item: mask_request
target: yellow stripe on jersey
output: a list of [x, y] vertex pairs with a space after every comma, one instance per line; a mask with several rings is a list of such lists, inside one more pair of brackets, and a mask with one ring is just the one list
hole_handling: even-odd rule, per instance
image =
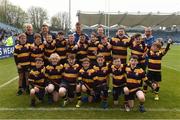
[[161, 64], [161, 60], [157, 60], [149, 59], [149, 62], [152, 63], [157, 64]]
[[31, 57], [37, 58], [38, 57], [42, 57], [44, 55], [42, 54], [33, 54], [32, 52]]
[[113, 78], [117, 80], [122, 80], [123, 76], [124, 77], [126, 76], [122, 75], [117, 76], [113, 75]]
[[131, 50], [131, 53], [138, 55], [143, 55], [143, 52], [135, 51], [136, 50]]
[[91, 59], [96, 59], [96, 56], [92, 56], [88, 55], [88, 58]]
[[141, 60], [138, 62], [142, 63], [145, 63], [145, 60]]
[[101, 81], [108, 79], [107, 78], [107, 76], [103, 77], [99, 77], [97, 75], [94, 79], [94, 80]]
[[64, 78], [65, 77], [72, 78], [77, 78], [78, 76], [78, 74], [73, 74], [67, 73], [63, 73]]
[[141, 80], [131, 79], [127, 79], [127, 83], [136, 83], [140, 84], [141, 82]]
[[87, 54], [87, 51], [79, 51], [78, 54], [83, 54], [81, 55]]
[[56, 48], [56, 51], [65, 51], [67, 49], [65, 48]]
[[114, 46], [113, 45], [112, 49], [119, 50], [127, 50], [127, 48], [126, 47]]
[[149, 78], [145, 77], [141, 79], [144, 81], [149, 80], [147, 79]]
[[104, 56], [110, 56], [112, 54], [109, 52], [99, 52]]
[[44, 83], [44, 79], [42, 79], [34, 81], [36, 83]]
[[60, 75], [52, 75], [47, 77], [50, 79], [59, 79], [63, 77]]
[[93, 51], [97, 51], [97, 47], [89, 47], [88, 50]]
[[91, 79], [86, 79], [84, 78], [81, 80], [87, 83], [92, 83], [95, 82]]
[[125, 56], [121, 55], [114, 55], [113, 53], [112, 57], [117, 57], [121, 59], [126, 59], [127, 58], [126, 54]]
[[55, 49], [51, 50], [47, 49], [45, 49], [45, 52], [52, 53], [56, 50]]
[[20, 57], [25, 57], [29, 56], [30, 53], [22, 53], [17, 55], [18, 59]]
[[22, 63], [17, 63], [22, 66], [29, 65], [30, 65], [30, 62], [26, 62]]

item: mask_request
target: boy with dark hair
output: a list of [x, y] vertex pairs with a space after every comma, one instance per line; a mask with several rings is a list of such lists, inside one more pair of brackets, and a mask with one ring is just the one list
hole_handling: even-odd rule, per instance
[[71, 54], [69, 54], [68, 57], [67, 62], [68, 60], [68, 62], [64, 64], [63, 75], [62, 83], [60, 87], [59, 92], [60, 98], [61, 96], [64, 100], [63, 105], [61, 106], [65, 107], [69, 99], [71, 103], [72, 102], [75, 96], [75, 92], [76, 88], [77, 80], [79, 73], [80, 68], [79, 64], [76, 63], [76, 60], [75, 55]]
[[155, 85], [154, 87], [153, 84], [149, 81], [148, 80], [145, 73], [143, 69], [138, 67], [137, 65], [138, 63], [138, 57], [134, 55], [130, 57], [129, 66], [128, 64], [126, 68], [125, 68], [127, 79], [126, 84], [127, 84], [125, 88], [124, 86], [124, 90], [126, 101], [128, 101], [128, 102], [125, 106], [126, 111], [130, 111], [130, 108], [133, 108], [134, 104], [134, 100], [136, 95], [140, 103], [139, 107], [139, 111], [141, 112], [145, 112], [146, 111], [143, 104], [144, 104], [145, 100], [145, 97], [143, 91], [141, 89], [142, 85], [142, 81], [146, 83], [148, 85], [154, 89]]
[[30, 49], [30, 56], [31, 68], [35, 67], [36, 66], [35, 63], [35, 59], [38, 58], [44, 58], [44, 45], [41, 40], [41, 35], [39, 33], [35, 33], [34, 36], [34, 42], [31, 44]]
[[109, 70], [110, 68], [110, 73], [112, 73], [112, 79], [113, 91], [113, 95], [114, 105], [118, 105], [119, 102], [118, 101], [119, 96], [123, 94], [124, 93], [123, 89], [126, 85], [126, 80], [125, 69], [125, 65], [121, 64], [121, 59], [118, 57], [114, 57], [113, 60], [112, 65], [110, 65]]
[[44, 65], [43, 67], [44, 63], [42, 58], [35, 58], [35, 67], [31, 68], [33, 69], [31, 70], [29, 76], [29, 80], [28, 78], [31, 87], [30, 94], [31, 100], [31, 104], [29, 104], [33, 107], [35, 107], [36, 97], [40, 100], [43, 101], [43, 100], [45, 93], [46, 80], [45, 77], [45, 69]]
[[[29, 92], [28, 74], [30, 66], [29, 55], [30, 57], [30, 48], [29, 46], [31, 45], [27, 44], [27, 39], [25, 34], [23, 33], [22, 32], [19, 36], [19, 44], [16, 45], [14, 51], [14, 59], [18, 70], [19, 78], [19, 88], [17, 94], [18, 95], [22, 95], [23, 91], [24, 91], [22, 87], [23, 83], [24, 82], [26, 83], [26, 85], [24, 89], [26, 89], [27, 92]], [[24, 79], [25, 81], [23, 81]]]
[[88, 58], [84, 58], [82, 61], [82, 67], [79, 72], [78, 83], [76, 89], [78, 100], [77, 105], [76, 103], [76, 107], [80, 107], [81, 103], [81, 92], [87, 93], [89, 95], [88, 97], [88, 101], [91, 102], [92, 102], [94, 94], [93, 87], [94, 87], [93, 85], [94, 81], [93, 78], [94, 80], [95, 71], [92, 67], [90, 63], [90, 59]]
[[46, 67], [49, 63], [49, 58], [51, 54], [55, 52], [56, 48], [55, 43], [56, 45], [56, 41], [54, 39], [53, 41], [52, 35], [48, 34], [47, 36], [46, 34], [46, 41], [44, 42], [45, 46], [44, 59], [45, 57], [44, 61], [45, 60], [44, 62]]
[[108, 78], [109, 72], [108, 65], [105, 61], [105, 59], [103, 55], [102, 54], [98, 54], [97, 57], [97, 61], [93, 67], [93, 68], [95, 71], [94, 85], [95, 97], [96, 101], [100, 100], [101, 97], [101, 104], [102, 108], [106, 109], [108, 106], [108, 100], [107, 102], [108, 94]]
[[[154, 100], [159, 100], [159, 96], [158, 95], [160, 87], [159, 83], [161, 80], [161, 61], [163, 56], [166, 55], [167, 51], [168, 52], [170, 45], [171, 43], [172, 45], [172, 40], [170, 39], [169, 38], [168, 43], [165, 49], [163, 50], [161, 50], [162, 44], [159, 42], [154, 42], [151, 47], [149, 51], [147, 53], [149, 59], [148, 62], [148, 69], [147, 76], [149, 80], [155, 84], [156, 84], [157, 88], [154, 91], [155, 95]], [[159, 40], [158, 38], [157, 41]]]
[[66, 62], [66, 48], [67, 42], [64, 37], [64, 33], [62, 31], [58, 32], [58, 33], [56, 37], [56, 45], [55, 43], [56, 47], [56, 54], [57, 52], [60, 57], [61, 58], [60, 63], [63, 64]]

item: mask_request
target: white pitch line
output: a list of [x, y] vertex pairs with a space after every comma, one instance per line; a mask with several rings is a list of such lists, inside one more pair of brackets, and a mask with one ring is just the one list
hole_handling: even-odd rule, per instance
[[[110, 108], [106, 109], [98, 108], [91, 108], [93, 107], [87, 108], [76, 108], [68, 107], [70, 108], [66, 107], [68, 108], [0, 108], [0, 111], [124, 111], [124, 109], [118, 108]], [[175, 108], [169, 109], [171, 108], [167, 109], [169, 108], [146, 108], [146, 111], [155, 112], [180, 112], [180, 108]], [[137, 111], [136, 107], [135, 109], [131, 110], [133, 111]]]
[[5, 83], [1, 85], [0, 84], [0, 88], [2, 88], [6, 86], [17, 79], [18, 79], [18, 76], [15, 77], [11, 79]]
[[180, 72], [180, 70], [177, 69], [168, 65], [161, 65], [163, 66], [170, 69]]

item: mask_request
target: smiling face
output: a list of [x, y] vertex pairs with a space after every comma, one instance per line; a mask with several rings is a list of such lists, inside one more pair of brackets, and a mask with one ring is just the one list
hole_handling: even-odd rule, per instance
[[97, 59], [97, 63], [100, 65], [102, 65], [105, 61], [104, 57], [98, 57]]
[[36, 64], [36, 68], [41, 68], [44, 64], [44, 62], [39, 60], [37, 60], [35, 64]]
[[120, 66], [121, 65], [121, 61], [120, 58], [115, 59], [113, 60], [113, 64], [116, 66]]
[[87, 69], [88, 67], [89, 69], [90, 65], [89, 61], [84, 61], [82, 64], [83, 68]]
[[41, 37], [36, 37], [34, 41], [34, 42], [36, 45], [40, 45], [42, 42], [41, 41]]
[[27, 38], [25, 34], [21, 34], [23, 35], [20, 35], [19, 40], [21, 45], [22, 43], [22, 45], [26, 44], [27, 40]]
[[121, 36], [125, 34], [125, 33], [124, 29], [119, 29], [117, 33], [120, 37]]
[[133, 68], [137, 66], [138, 62], [139, 61], [135, 58], [130, 58], [129, 64], [130, 62], [131, 67], [133, 67]]
[[70, 66], [71, 64], [71, 66], [75, 64], [76, 59], [72, 59], [68, 58], [68, 60], [67, 60], [69, 64]]
[[51, 43], [53, 40], [51, 35], [47, 35], [46, 37], [46, 41], [49, 43]]

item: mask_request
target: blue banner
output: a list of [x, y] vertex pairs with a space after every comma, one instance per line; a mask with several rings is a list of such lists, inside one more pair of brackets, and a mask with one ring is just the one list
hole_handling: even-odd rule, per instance
[[0, 59], [9, 57], [13, 56], [14, 50], [14, 46], [0, 46]]

